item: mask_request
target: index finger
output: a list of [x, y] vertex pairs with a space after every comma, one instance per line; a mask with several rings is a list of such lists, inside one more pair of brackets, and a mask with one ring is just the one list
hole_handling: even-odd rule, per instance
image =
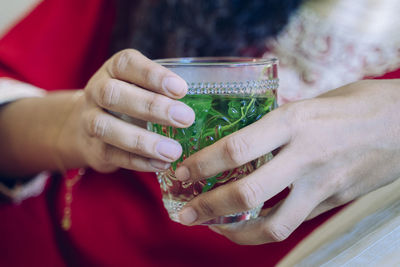
[[[186, 204], [179, 214], [179, 221], [183, 224], [188, 225], [192, 225], [206, 222], [217, 217], [250, 210], [256, 207], [280, 192], [294, 181], [303, 175], [304, 170], [302, 160], [296, 156], [290, 148], [285, 148], [274, 158], [269, 162], [242, 179], [216, 188], [210, 191], [200, 194]], [[292, 163], [287, 167], [287, 162]]]
[[267, 114], [260, 120], [232, 134], [221, 139], [214, 144], [203, 149], [186, 159], [176, 170], [175, 174], [176, 178], [182, 181], [195, 181], [204, 179], [215, 175], [223, 171], [235, 168], [266, 154], [283, 145], [289, 142], [290, 138], [290, 131], [285, 118], [284, 110], [280, 108]]
[[176, 99], [181, 98], [187, 93], [187, 83], [175, 73], [149, 59], [138, 51], [133, 49], [126, 49], [113, 56], [106, 64], [105, 68], [109, 75], [113, 78], [134, 84], [141, 87]]

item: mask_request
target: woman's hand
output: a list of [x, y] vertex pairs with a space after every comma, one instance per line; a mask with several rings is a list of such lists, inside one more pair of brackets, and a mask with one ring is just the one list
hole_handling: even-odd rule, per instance
[[[148, 59], [136, 50], [124, 50], [107, 61], [90, 80], [85, 89], [75, 92], [65, 91], [50, 93], [41, 98], [25, 98], [6, 105], [0, 109], [0, 176], [12, 179], [19, 177], [30, 177], [38, 172], [46, 170], [58, 170], [63, 171], [68, 169], [89, 166], [101, 172], [113, 171], [120, 167], [142, 171], [157, 171], [167, 169], [170, 163], [180, 157], [181, 147], [178, 142], [143, 129], [146, 120], [176, 127], [188, 127], [194, 122], [194, 113], [192, 109], [176, 99], [182, 98], [187, 92], [186, 82], [172, 72]], [[128, 120], [119, 119], [124, 115]]]
[[[148, 131], [144, 128], [145, 122], [149, 121], [181, 128], [190, 126], [194, 120], [194, 112], [182, 102], [175, 100], [183, 97], [187, 91], [187, 86], [185, 81], [169, 70], [150, 60], [135, 50], [125, 50], [118, 53], [108, 60], [91, 79], [84, 90], [84, 96], [79, 101], [80, 108], [76, 109], [73, 117], [80, 122], [79, 127], [72, 132], [69, 130], [77, 127], [69, 127], [65, 132], [75, 136], [77, 147], [76, 149], [87, 164], [97, 170], [103, 172], [112, 171], [119, 167], [142, 171], [156, 171], [163, 170], [169, 167], [169, 163], [178, 159], [182, 151], [179, 143], [173, 140]], [[124, 114], [132, 123], [122, 120], [116, 114]]]
[[193, 181], [212, 176], [224, 170], [234, 168], [259, 157], [280, 147], [280, 152], [270, 161], [243, 179], [220, 187], [200, 195], [188, 203], [180, 214], [180, 221], [187, 225], [194, 225], [221, 216], [251, 209], [269, 199], [287, 187], [291, 188], [289, 195], [274, 207], [266, 211], [256, 220], [211, 228], [239, 244], [259, 244], [284, 240], [304, 221], [333, 208], [346, 203], [366, 193], [392, 182], [400, 176], [400, 80], [378, 80], [357, 82], [332, 91], [313, 99], [287, 104], [273, 111], [257, 122], [221, 140], [186, 159], [176, 171], [176, 175], [180, 180]]

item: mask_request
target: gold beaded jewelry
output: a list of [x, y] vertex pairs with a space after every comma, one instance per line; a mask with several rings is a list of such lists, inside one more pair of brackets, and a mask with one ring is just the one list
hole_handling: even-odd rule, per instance
[[65, 204], [63, 211], [63, 215], [61, 221], [61, 226], [63, 230], [68, 231], [71, 227], [72, 222], [71, 221], [71, 206], [73, 198], [72, 193], [74, 185], [78, 182], [85, 173], [85, 168], [80, 168], [77, 173], [77, 174], [70, 178], [67, 177], [65, 168], [62, 160], [61, 159], [57, 150], [58, 144], [62, 130], [62, 128], [67, 120], [71, 111], [73, 110], [76, 102], [78, 101], [79, 97], [83, 95], [83, 90], [77, 90], [71, 98], [70, 105], [68, 105], [68, 109], [66, 113], [67, 114], [64, 119], [61, 123], [60, 131], [55, 135], [54, 148], [55, 155], [53, 157], [56, 165], [62, 176], [62, 180], [64, 178], [66, 191], [64, 198]]
[[72, 193], [74, 185], [78, 182], [85, 173], [85, 169], [84, 168], [80, 168], [77, 173], [77, 174], [72, 177], [73, 178], [68, 178], [64, 176], [66, 191], [64, 198], [65, 204], [65, 206], [63, 210], [63, 216], [61, 221], [61, 225], [63, 229], [63, 230], [68, 231], [71, 227], [71, 206], [73, 198]]

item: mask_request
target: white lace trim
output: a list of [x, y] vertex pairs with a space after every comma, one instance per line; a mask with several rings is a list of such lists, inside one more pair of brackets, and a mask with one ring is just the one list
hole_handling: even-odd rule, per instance
[[[276, 56], [280, 61], [280, 67], [279, 71], [280, 85], [277, 101], [281, 104], [291, 101], [314, 97], [322, 93], [369, 76], [380, 76], [390, 71], [400, 67], [400, 35], [370, 34], [370, 31], [342, 23], [332, 23], [335, 17], [326, 18], [311, 9], [309, 5], [304, 5], [297, 14], [293, 16], [285, 29], [276, 39], [272, 39], [267, 42], [270, 52], [266, 53], [264, 57]], [[349, 8], [346, 15], [350, 16], [355, 9]], [[400, 30], [400, 25], [395, 25], [396, 28]], [[353, 4], [359, 9], [359, 5]], [[392, 32], [380, 29], [384, 32]], [[365, 19], [365, 15], [360, 18]]]

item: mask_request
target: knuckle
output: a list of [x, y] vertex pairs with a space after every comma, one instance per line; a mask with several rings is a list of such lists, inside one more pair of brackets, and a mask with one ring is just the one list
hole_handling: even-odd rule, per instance
[[160, 78], [161, 80], [161, 74], [156, 67], [155, 69], [154, 66], [151, 64], [144, 64], [141, 70], [141, 75], [143, 80], [145, 84], [150, 85], [151, 85], [159, 84]]
[[134, 58], [138, 55], [139, 51], [132, 49], [125, 49], [116, 54], [114, 59], [112, 60], [111, 64], [110, 71], [113, 76], [120, 76], [126, 69], [130, 62], [134, 60]]
[[127, 158], [127, 165], [133, 168], [134, 167], [138, 164], [137, 163], [138, 159], [136, 155], [132, 153], [128, 153]]
[[303, 128], [307, 128], [309, 122], [318, 117], [316, 113], [319, 109], [314, 108], [316, 101], [308, 99], [306, 100], [290, 103], [284, 106], [283, 105], [284, 115], [285, 113], [284, 119], [287, 124], [290, 128], [297, 128], [295, 129]]
[[87, 101], [95, 100], [94, 99], [97, 92], [98, 87], [99, 88], [98, 84], [98, 80], [95, 78], [93, 78], [97, 75], [95, 74], [89, 81], [86, 86], [84, 90], [85, 94], [85, 97]]
[[248, 142], [243, 136], [239, 135], [234, 135], [236, 136], [228, 136], [225, 143], [225, 151], [227, 155], [233, 164], [237, 166], [242, 164], [246, 162], [246, 156], [249, 152], [250, 146]]
[[145, 151], [147, 147], [145, 138], [142, 134], [138, 134], [131, 139], [131, 144], [129, 144], [129, 149], [133, 151]]
[[157, 95], [155, 94], [147, 99], [147, 101], [145, 101], [144, 106], [145, 113], [151, 116], [160, 116], [161, 112], [160, 107], [161, 109], [161, 104], [160, 104], [162, 99], [161, 95]]
[[106, 108], [110, 108], [118, 104], [120, 97], [120, 91], [115, 80], [109, 79], [100, 87], [99, 98], [99, 103], [102, 107]]
[[350, 194], [343, 193], [340, 193], [336, 194], [327, 199], [328, 204], [333, 207], [335, 207], [343, 205], [351, 201], [353, 199], [348, 195]]
[[90, 115], [89, 118], [89, 135], [93, 137], [102, 138], [106, 136], [108, 132], [109, 124], [107, 120], [101, 117], [103, 116], [99, 115]]
[[144, 66], [141, 72], [142, 77], [144, 81], [149, 82], [153, 79], [153, 74], [151, 68], [150, 68], [146, 66], [145, 68]]
[[288, 226], [289, 225], [282, 224], [270, 223], [263, 229], [263, 233], [267, 238], [272, 240], [275, 242], [279, 242], [284, 240], [288, 238], [289, 236], [293, 231], [292, 227]]
[[100, 149], [100, 153], [99, 154], [100, 160], [99, 164], [102, 165], [106, 166], [111, 163], [112, 159], [113, 150], [112, 147], [106, 144], [103, 144]]
[[200, 159], [194, 157], [190, 169], [190, 173], [194, 176], [198, 178], [208, 177], [206, 176], [208, 176], [207, 169], [208, 169], [207, 166], [208, 165], [205, 161], [199, 160]]
[[255, 207], [261, 203], [260, 199], [259, 199], [262, 194], [263, 191], [260, 186], [256, 186], [255, 184], [251, 184], [248, 182], [243, 180], [238, 182], [234, 188], [233, 192], [233, 196], [238, 207], [245, 210], [249, 210]]
[[199, 198], [197, 203], [197, 207], [201, 214], [203, 214], [203, 216], [211, 218], [212, 217], [216, 216], [215, 211], [215, 210], [212, 205], [207, 199], [203, 198]]

